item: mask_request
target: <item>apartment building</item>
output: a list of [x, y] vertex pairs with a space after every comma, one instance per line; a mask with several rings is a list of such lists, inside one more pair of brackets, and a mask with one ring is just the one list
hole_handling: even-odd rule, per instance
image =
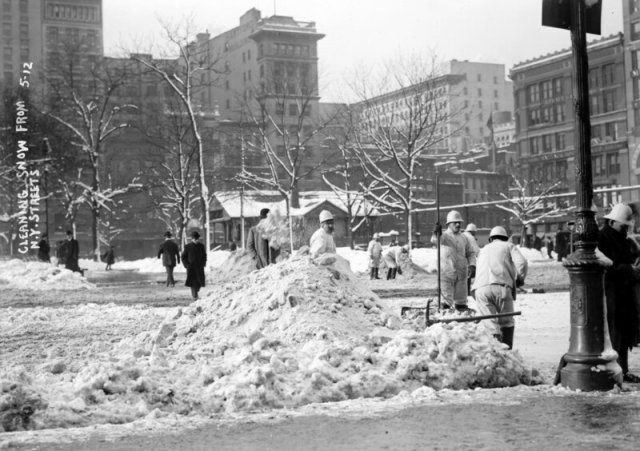
[[42, 75], [45, 67], [55, 62], [59, 55], [61, 43], [72, 40], [81, 43], [83, 56], [97, 58], [103, 55], [102, 30], [102, 0], [0, 0], [1, 13], [0, 32], [1, 39], [0, 68], [0, 90], [17, 83], [23, 62], [33, 62], [33, 75]]
[[[628, 157], [622, 160], [628, 159], [625, 176], [628, 185], [640, 184], [640, 0], [623, 0], [623, 28], [625, 39], [623, 49], [624, 55], [626, 99], [626, 107], [628, 130]], [[640, 201], [640, 193], [631, 191], [623, 194], [622, 198], [626, 201]], [[622, 169], [624, 174], [624, 165]]]
[[[519, 164], [527, 178], [549, 184], [561, 182], [556, 191], [563, 192], [573, 191], [575, 184], [574, 112], [572, 93], [572, 58], [570, 49], [566, 49], [515, 65], [509, 73], [514, 85], [516, 137], [516, 147]], [[623, 186], [629, 184], [629, 170], [630, 165], [627, 129], [627, 109], [625, 57], [623, 34], [617, 34], [589, 43], [587, 50], [589, 62], [589, 95], [590, 99], [592, 168], [594, 188]], [[596, 197], [596, 204], [603, 208], [621, 200], [621, 195], [615, 193]]]

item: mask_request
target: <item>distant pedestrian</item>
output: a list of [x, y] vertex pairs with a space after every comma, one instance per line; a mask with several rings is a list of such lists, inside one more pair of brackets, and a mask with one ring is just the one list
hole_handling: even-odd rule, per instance
[[394, 280], [397, 274], [402, 274], [400, 267], [402, 254], [408, 253], [409, 249], [409, 245], [399, 246], [391, 246], [382, 252], [382, 258], [384, 262], [387, 267], [387, 280]]
[[229, 251], [231, 252], [235, 252], [237, 250], [237, 246], [235, 242], [234, 241], [230, 241], [229, 244]]
[[78, 261], [79, 259], [79, 246], [78, 242], [74, 237], [72, 231], [68, 230], [66, 233], [67, 239], [64, 245], [65, 268], [75, 272], [80, 272], [82, 275], [82, 270], [80, 269]]
[[194, 300], [199, 299], [198, 295], [200, 288], [205, 286], [205, 269], [207, 258], [207, 252], [205, 246], [199, 241], [200, 235], [196, 230], [191, 233], [192, 241], [185, 246], [181, 256], [183, 265], [187, 270], [187, 277], [185, 285], [191, 288], [192, 297]]
[[47, 234], [42, 234], [42, 238], [38, 244], [38, 260], [45, 262], [50, 262], [50, 247]]
[[[512, 313], [514, 309], [513, 301], [516, 295], [516, 289], [523, 284], [527, 271], [527, 262], [516, 246], [508, 241], [507, 233], [503, 227], [497, 226], [491, 230], [489, 237], [489, 243], [481, 249], [477, 261], [477, 269], [476, 278], [472, 287], [475, 291], [477, 308], [481, 315], [492, 315], [500, 313]], [[494, 335], [511, 349], [513, 345], [514, 328], [515, 324], [512, 315], [493, 319], [495, 330]]]
[[310, 254], [313, 259], [325, 253], [336, 253], [336, 247], [333, 236], [334, 226], [334, 219], [332, 214], [327, 210], [322, 210], [319, 216], [320, 228], [310, 237]]
[[167, 277], [166, 280], [166, 286], [175, 287], [175, 282], [173, 274], [175, 266], [180, 263], [180, 255], [178, 245], [172, 240], [172, 232], [168, 231], [164, 233], [165, 240], [158, 250], [157, 258], [162, 258], [162, 262], [166, 272]]
[[367, 252], [369, 257], [370, 277], [371, 280], [375, 279], [379, 279], [379, 268], [381, 260], [382, 252], [382, 246], [380, 242], [380, 238], [378, 233], [374, 233], [371, 241], [369, 242]]
[[105, 270], [107, 271], [112, 269], [111, 267], [115, 262], [115, 256], [114, 247], [115, 246], [111, 245], [104, 255], [104, 260], [106, 264]]
[[547, 249], [548, 258], [552, 260], [553, 260], [553, 258], [552, 254], [554, 250], [554, 244], [553, 239], [551, 236], [547, 236], [546, 238], [545, 236], [545, 241]]
[[441, 270], [441, 294], [448, 306], [460, 311], [468, 310], [468, 288], [467, 283], [469, 274], [475, 274], [475, 264], [477, 256], [475, 249], [460, 231], [463, 220], [461, 215], [457, 210], [453, 210], [448, 213], [446, 221], [447, 230], [442, 233], [442, 227], [437, 224], [431, 239], [432, 244], [438, 244], [438, 236], [441, 236], [441, 256], [440, 260]]
[[569, 253], [570, 232], [563, 229], [563, 224], [558, 224], [556, 235], [556, 240], [555, 247], [557, 255], [557, 261], [561, 262]]
[[275, 263], [275, 260], [279, 253], [279, 251], [271, 247], [268, 239], [263, 236], [261, 230], [261, 225], [267, 218], [270, 212], [269, 208], [263, 208], [260, 212], [260, 218], [258, 224], [250, 229], [248, 235], [246, 248], [254, 260], [256, 269], [261, 269], [267, 266], [267, 265]]
[[633, 216], [631, 208], [624, 204], [615, 204], [610, 213], [605, 216], [606, 222], [599, 234], [598, 241], [598, 249], [614, 263], [605, 271], [605, 293], [608, 328], [613, 348], [618, 354], [618, 364], [622, 367], [623, 381], [634, 383], [640, 383], [640, 376], [629, 372], [628, 359], [628, 351], [638, 344], [639, 323], [638, 316], [638, 303], [634, 296], [634, 291], [640, 280], [640, 268], [635, 263], [634, 248], [627, 236], [629, 229], [633, 224]]

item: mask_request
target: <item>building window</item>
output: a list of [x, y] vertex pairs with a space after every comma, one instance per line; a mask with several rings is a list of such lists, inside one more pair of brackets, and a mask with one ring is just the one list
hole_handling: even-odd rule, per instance
[[553, 151], [552, 140], [552, 135], [544, 135], [543, 138], [543, 149], [542, 147], [543, 152], [551, 152]]
[[498, 90], [494, 90], [493, 93], [494, 91], [494, 98], [498, 98]]
[[552, 82], [553, 81], [549, 80], [541, 83], [542, 91], [542, 99], [544, 100], [551, 99], [553, 96], [553, 88]]
[[565, 120], [564, 111], [564, 105], [558, 105], [555, 105], [555, 122], [562, 122]]
[[610, 112], [615, 110], [615, 91], [608, 91], [610, 92], [605, 92], [603, 96], [603, 112]]
[[592, 89], [597, 88], [601, 86], [601, 72], [600, 68], [593, 68], [589, 70], [589, 88]]
[[598, 95], [595, 95], [591, 96], [591, 110], [590, 112], [592, 115], [601, 113], [600, 112], [600, 98]]
[[251, 51], [249, 48], [247, 51], [247, 60], [251, 60]]
[[481, 108], [483, 107], [483, 103], [482, 100], [479, 100], [478, 103], [478, 107]]
[[228, 111], [231, 107], [231, 104], [230, 99], [226, 99], [226, 108]]
[[631, 40], [634, 41], [640, 39], [640, 22], [633, 22], [632, 25]]
[[468, 95], [468, 88], [466, 87], [463, 88], [463, 93], [464, 95]]
[[477, 81], [480, 82], [482, 81], [482, 78], [481, 74], [477, 74]]
[[565, 148], [565, 137], [564, 133], [558, 133], [554, 136], [556, 136], [556, 149], [560, 150], [564, 150]]
[[539, 102], [539, 88], [537, 84], [533, 84], [528, 87], [528, 102], [531, 103], [535, 103]]
[[229, 80], [225, 80], [225, 90], [229, 90], [230, 88], [230, 84]]
[[499, 105], [499, 103], [498, 102], [494, 102], [494, 109], [495, 111], [499, 111], [500, 110]]
[[493, 78], [493, 83], [496, 84], [498, 83], [498, 78], [499, 77], [495, 76]]
[[606, 155], [607, 168], [609, 176], [616, 175], [620, 173], [620, 169], [619, 156], [617, 153], [611, 153]]
[[292, 104], [289, 104], [289, 116], [297, 116], [298, 114], [298, 105], [294, 103], [290, 103]]
[[539, 145], [537, 136], [529, 139], [530, 148], [531, 150], [531, 154], [534, 155], [539, 153]]
[[639, 11], [640, 11], [640, 0], [629, 0], [629, 9], [631, 14], [635, 13]]
[[482, 88], [478, 88], [477, 90], [478, 96], [482, 96]]
[[554, 80], [554, 94], [555, 96], [559, 96], [562, 95], [562, 78], [557, 78], [555, 79]]
[[613, 64], [609, 64], [602, 66], [602, 82], [603, 86], [609, 86], [615, 84], [615, 69], [614, 71], [615, 65]]

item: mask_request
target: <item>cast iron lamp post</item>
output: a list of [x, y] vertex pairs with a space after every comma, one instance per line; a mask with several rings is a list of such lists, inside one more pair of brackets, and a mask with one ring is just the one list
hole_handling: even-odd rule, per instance
[[[570, 275], [570, 314], [571, 326], [569, 350], [563, 357], [563, 367], [560, 374], [560, 382], [564, 387], [586, 391], [609, 390], [615, 386], [614, 376], [617, 354], [610, 348], [606, 318], [604, 296], [604, 276], [605, 264], [596, 256], [595, 249], [597, 245], [599, 231], [592, 208], [593, 191], [590, 140], [591, 136], [590, 123], [588, 78], [588, 61], [586, 45], [586, 31], [600, 33], [600, 0], [543, 0], [543, 24], [570, 29], [572, 44], [572, 92], [575, 114], [574, 143], [576, 167], [576, 174], [575, 251], [563, 262]], [[587, 21], [587, 7], [589, 11], [589, 25]]]

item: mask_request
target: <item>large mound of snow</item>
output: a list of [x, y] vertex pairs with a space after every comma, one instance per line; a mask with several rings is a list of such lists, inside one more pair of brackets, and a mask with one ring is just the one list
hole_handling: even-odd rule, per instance
[[289, 259], [220, 286], [200, 300], [169, 315], [158, 329], [141, 333], [134, 339], [126, 339], [108, 350], [94, 353], [91, 361], [80, 365], [71, 365], [62, 361], [33, 370], [0, 369], [0, 416], [11, 419], [25, 409], [17, 428], [38, 428], [131, 421], [137, 418], [163, 416], [170, 412], [185, 414], [206, 414], [261, 410], [367, 397], [385, 397], [445, 388], [503, 387], [538, 382], [538, 378], [523, 362], [519, 354], [508, 350], [493, 338], [489, 329], [480, 324], [467, 323], [437, 324], [425, 330], [411, 328], [351, 272], [347, 261], [336, 255], [326, 255], [314, 261], [304, 254]]
[[62, 267], [58, 267], [48, 263], [36, 261], [26, 261], [14, 259], [0, 264], [0, 287], [37, 290], [68, 289], [85, 289], [94, 288], [95, 286], [87, 281], [80, 273], [74, 272]]

